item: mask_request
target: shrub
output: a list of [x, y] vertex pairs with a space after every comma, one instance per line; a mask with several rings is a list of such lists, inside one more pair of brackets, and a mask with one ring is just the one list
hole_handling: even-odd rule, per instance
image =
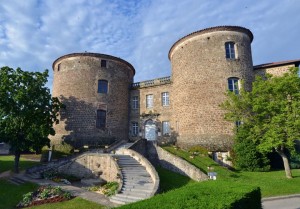
[[233, 149], [233, 162], [236, 169], [238, 169], [246, 171], [267, 171], [270, 169], [269, 162], [268, 158], [262, 154], [257, 150], [257, 144], [255, 144], [252, 140], [248, 138], [248, 131], [247, 127], [243, 126], [240, 126], [236, 134], [235, 139], [235, 143]]
[[299, 169], [300, 167], [300, 154], [298, 153], [294, 154], [290, 157], [290, 167], [293, 169]]
[[27, 207], [31, 205], [35, 202], [37, 201], [44, 200], [57, 197], [62, 197], [67, 200], [72, 198], [72, 196], [70, 192], [63, 191], [59, 186], [56, 187], [52, 186], [48, 185], [50, 186], [42, 186], [38, 188], [35, 192], [30, 192], [23, 195], [23, 199], [22, 200], [17, 206], [19, 208], [23, 207]]

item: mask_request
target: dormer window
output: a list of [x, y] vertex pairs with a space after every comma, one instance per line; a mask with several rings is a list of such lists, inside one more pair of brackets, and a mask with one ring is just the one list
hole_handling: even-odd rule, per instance
[[226, 42], [225, 45], [226, 58], [229, 59], [236, 59], [235, 47], [235, 43], [233, 42]]

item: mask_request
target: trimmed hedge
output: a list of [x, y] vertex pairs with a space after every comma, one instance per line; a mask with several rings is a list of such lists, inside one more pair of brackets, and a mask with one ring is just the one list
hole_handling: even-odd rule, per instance
[[157, 195], [150, 199], [142, 201], [119, 207], [119, 208], [124, 209], [137, 209], [141, 208], [154, 209], [164, 208], [181, 209], [193, 208], [214, 209], [262, 209], [261, 200], [261, 194], [259, 188], [241, 184], [236, 182], [214, 181], [207, 181], [205, 182], [188, 185], [179, 189], [173, 190], [169, 192], [162, 194]]

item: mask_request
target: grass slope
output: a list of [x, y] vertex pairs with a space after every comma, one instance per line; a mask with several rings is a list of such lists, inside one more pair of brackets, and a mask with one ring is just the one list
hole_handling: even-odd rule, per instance
[[294, 169], [292, 170], [294, 178], [292, 179], [287, 179], [283, 170], [281, 171], [259, 172], [246, 172], [232, 171], [219, 165], [212, 160], [208, 157], [197, 156], [193, 159], [189, 158], [190, 154], [186, 151], [178, 149], [178, 151], [172, 147], [163, 147], [168, 151], [184, 159], [202, 170], [202, 171], [207, 172], [207, 166], [213, 166], [216, 173], [217, 171], [217, 181], [226, 181], [234, 183], [238, 183], [250, 185], [261, 188], [262, 197], [266, 197], [284, 195], [300, 193], [300, 169]]

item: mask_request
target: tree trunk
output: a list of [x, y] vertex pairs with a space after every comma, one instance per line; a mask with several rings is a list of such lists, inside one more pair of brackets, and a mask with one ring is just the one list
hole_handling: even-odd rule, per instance
[[286, 155], [283, 150], [277, 150], [277, 151], [282, 158], [283, 162], [286, 175], [287, 178], [293, 178], [292, 175], [288, 159]]
[[19, 173], [19, 166], [20, 152], [21, 151], [17, 150], [15, 152], [14, 167], [14, 171], [15, 173]]

